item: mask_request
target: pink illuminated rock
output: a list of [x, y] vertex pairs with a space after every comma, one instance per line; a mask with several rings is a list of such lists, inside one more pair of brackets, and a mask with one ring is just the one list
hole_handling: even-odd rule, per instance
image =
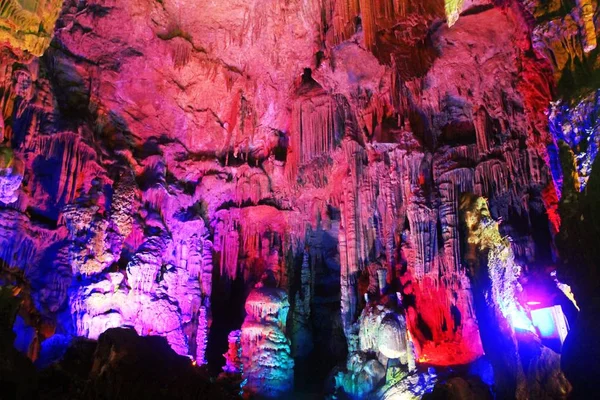
[[[203, 2], [123, 0], [110, 2], [65, 0], [54, 32], [44, 19], [44, 42], [55, 39], [41, 60], [4, 41], [0, 46], [0, 127], [3, 143], [23, 164], [22, 171], [0, 165], [0, 261], [18, 270], [33, 289], [33, 303], [49, 331], [96, 338], [109, 327], [131, 326], [141, 335], [161, 335], [177, 353], [188, 355], [199, 364], [222, 361], [227, 333], [240, 329], [241, 358], [248, 391], [274, 397], [292, 389], [294, 369], [304, 359], [307, 381], [323, 380], [337, 364], [352, 364], [340, 385], [358, 397], [378, 390], [389, 358], [408, 364], [413, 343], [420, 362], [444, 366], [469, 363], [484, 355], [467, 264], [474, 255], [464, 249], [458, 201], [467, 192], [489, 199], [490, 214], [505, 221], [496, 231], [513, 239], [510, 254], [497, 251], [504, 264], [546, 265], [552, 261], [551, 237], [560, 226], [557, 210], [559, 180], [550, 171], [552, 144], [547, 111], [555, 93], [571, 80], [585, 86], [600, 64], [592, 48], [598, 35], [597, 8], [589, 0], [574, 1], [572, 9], [557, 1], [494, 2], [489, 0], [408, 1], [404, 0], [236, 0]], [[513, 296], [516, 274], [503, 275], [497, 267], [495, 297]], [[406, 298], [402, 313], [392, 309], [383, 299]], [[25, 34], [11, 25], [5, 33], [21, 39]], [[51, 11], [56, 12], [56, 1], [42, 1]], [[232, 353], [226, 368], [237, 371]], [[390, 397], [410, 386], [406, 380]]]

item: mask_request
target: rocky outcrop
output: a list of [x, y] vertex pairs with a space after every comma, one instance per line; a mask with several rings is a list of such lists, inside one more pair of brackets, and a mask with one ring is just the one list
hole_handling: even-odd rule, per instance
[[87, 395], [93, 398], [102, 397], [121, 398], [119, 399], [144, 397], [151, 398], [195, 398], [199, 396], [220, 399], [233, 398], [234, 396], [211, 384], [202, 371], [192, 365], [191, 361], [186, 357], [177, 355], [163, 338], [153, 336], [145, 337], [139, 337], [133, 330], [119, 329], [110, 329], [100, 336], [94, 357], [90, 375], [90, 383], [87, 389]]

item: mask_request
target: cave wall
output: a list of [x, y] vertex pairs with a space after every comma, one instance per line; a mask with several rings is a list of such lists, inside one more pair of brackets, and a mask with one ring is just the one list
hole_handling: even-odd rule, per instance
[[[458, 202], [462, 192], [488, 197], [493, 218], [502, 220], [501, 233], [510, 236], [516, 260], [530, 269], [546, 266], [555, 256], [551, 241], [560, 224], [557, 207], [561, 177], [554, 162], [557, 131], [577, 145], [562, 121], [571, 112], [583, 114], [578, 123], [597, 132], [595, 96], [574, 110], [560, 102], [549, 108], [554, 96], [581, 67], [577, 57], [590, 64], [595, 56], [594, 7], [583, 0], [573, 7], [562, 3], [475, 0], [446, 5], [440, 1], [246, 1], [208, 2], [192, 7], [184, 1], [65, 1], [56, 22], [53, 39], [42, 57], [13, 41], [1, 47], [0, 86], [3, 144], [12, 163], [4, 165], [0, 237], [2, 268], [20, 272], [30, 287], [38, 318], [29, 323], [39, 344], [54, 334], [96, 337], [110, 326], [133, 326], [141, 335], [163, 335], [178, 353], [219, 364], [227, 347], [227, 334], [243, 325], [245, 297], [266, 274], [289, 293], [292, 347], [301, 356], [326, 360], [317, 370], [323, 376], [354, 347], [356, 325], [372, 268], [386, 268], [389, 288], [403, 295], [408, 325], [420, 361], [436, 365], [465, 364], [483, 354], [460, 236]], [[595, 157], [597, 144], [582, 152]], [[312, 336], [315, 348], [303, 342]]]

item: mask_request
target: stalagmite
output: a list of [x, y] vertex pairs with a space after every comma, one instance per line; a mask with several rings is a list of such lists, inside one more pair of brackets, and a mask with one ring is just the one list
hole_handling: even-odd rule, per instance
[[246, 304], [247, 315], [241, 329], [241, 339], [243, 375], [247, 381], [244, 390], [252, 394], [270, 398], [278, 397], [292, 390], [293, 384], [294, 361], [291, 357], [290, 343], [285, 334], [285, 329], [289, 304], [285, 290], [270, 287], [262, 287], [253, 290], [248, 297]]
[[199, 310], [198, 321], [198, 326], [196, 336], [196, 350], [195, 359], [198, 365], [203, 365], [207, 363], [206, 358], [206, 353], [208, 342], [208, 335], [209, 323], [208, 316], [209, 312], [206, 306], [201, 306]]
[[228, 338], [228, 351], [223, 355], [226, 361], [223, 367], [223, 371], [227, 373], [238, 374], [242, 374], [242, 365], [241, 358], [242, 354], [241, 339], [241, 330], [237, 330], [229, 333]]
[[305, 250], [301, 267], [300, 276], [300, 287], [295, 297], [292, 319], [292, 355], [295, 357], [305, 357], [313, 350], [313, 342], [311, 328], [311, 314], [312, 286], [311, 271], [309, 263], [309, 253]]

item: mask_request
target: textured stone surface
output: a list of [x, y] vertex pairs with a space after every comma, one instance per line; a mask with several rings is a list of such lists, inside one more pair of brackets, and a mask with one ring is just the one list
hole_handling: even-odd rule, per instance
[[24, 50], [36, 56], [41, 56], [50, 44], [54, 30], [54, 26], [62, 7], [63, 1], [59, 0], [26, 1], [18, 0], [3, 0], [0, 4], [0, 41], [9, 43], [13, 48]]
[[[53, 35], [52, 44], [40, 59], [26, 53], [12, 42], [0, 48], [0, 127], [4, 141], [22, 165], [18, 172], [2, 167], [0, 217], [0, 255], [6, 267], [20, 269], [31, 288], [32, 307], [40, 316], [40, 322], [24, 323], [25, 329], [39, 329], [39, 342], [54, 334], [98, 337], [105, 329], [128, 324], [142, 335], [161, 335], [178, 353], [219, 364], [228, 346], [227, 334], [242, 327], [255, 285], [267, 276], [271, 286], [290, 301], [288, 332], [271, 312], [252, 317], [270, 326], [282, 347], [292, 338], [292, 353], [315, 367], [302, 370], [317, 382], [358, 347], [356, 325], [369, 297], [401, 294], [406, 324], [420, 362], [439, 365], [466, 364], [483, 353], [466, 259], [471, 255], [461, 246], [459, 195], [468, 192], [488, 198], [491, 218], [503, 220], [496, 234], [510, 237], [511, 261], [527, 270], [553, 263], [552, 235], [559, 231], [558, 201], [564, 178], [556, 161], [558, 136], [576, 147], [585, 180], [596, 151], [595, 90], [600, 85], [597, 40], [598, 7], [592, 2], [452, 0], [445, 1], [231, 0], [190, 5], [184, 1], [65, 1], [54, 30], [44, 27], [46, 41]], [[44, 12], [56, 9], [54, 2], [37, 2]], [[371, 365], [373, 383], [379, 375], [377, 365]]]

